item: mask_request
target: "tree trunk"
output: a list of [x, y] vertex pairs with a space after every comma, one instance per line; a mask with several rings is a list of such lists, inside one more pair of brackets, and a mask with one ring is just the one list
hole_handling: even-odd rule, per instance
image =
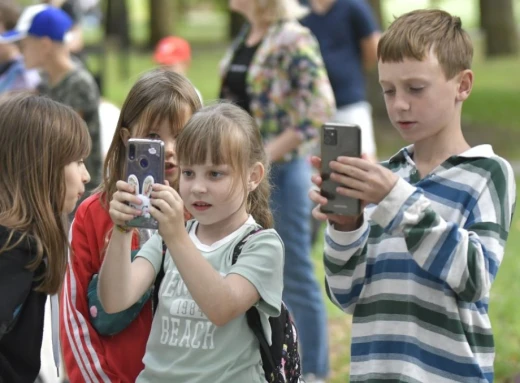
[[126, 0], [107, 0], [106, 4], [105, 21], [105, 37], [116, 37], [121, 46], [126, 47], [130, 47], [129, 21], [127, 4]]
[[[376, 68], [366, 74], [366, 80], [367, 98], [372, 107], [373, 113], [372, 113], [375, 119], [386, 118], [387, 115], [385, 103], [381, 93], [381, 89], [378, 80], [378, 73]], [[372, 8], [375, 17], [381, 29], [384, 29], [384, 21], [381, 4], [381, 0], [368, 0], [368, 1]]]
[[130, 51], [131, 43], [129, 31], [129, 17], [127, 4], [127, 0], [108, 0], [103, 4], [106, 6], [105, 11], [104, 29], [105, 35], [102, 44], [103, 57], [104, 63], [97, 79], [103, 94], [103, 85], [104, 69], [108, 67], [108, 54], [105, 52], [115, 49], [119, 52], [118, 57], [119, 72], [123, 77], [127, 78], [130, 72], [129, 63]]
[[174, 2], [170, 0], [149, 0], [150, 13], [149, 24], [150, 29], [149, 44], [150, 47], [154, 47], [160, 39], [174, 33]]
[[367, 0], [370, 5], [373, 11], [373, 13], [380, 28], [385, 29], [384, 20], [382, 9], [381, 0]]
[[505, 55], [514, 55], [518, 53], [519, 49], [519, 35], [514, 16], [514, 4], [513, 0], [480, 0], [480, 22], [481, 28], [485, 36], [485, 53], [487, 57], [493, 57]]

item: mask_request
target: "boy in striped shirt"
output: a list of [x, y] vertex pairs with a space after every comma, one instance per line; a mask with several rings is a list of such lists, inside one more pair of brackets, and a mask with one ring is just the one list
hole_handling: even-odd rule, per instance
[[[364, 212], [358, 217], [325, 215], [316, 208], [313, 213], [315, 218], [328, 222], [324, 251], [327, 291], [332, 301], [353, 317], [351, 356], [351, 382], [493, 382], [494, 343], [488, 312], [489, 292], [504, 253], [504, 248], [510, 227], [516, 196], [514, 175], [508, 162], [495, 154], [489, 145], [470, 147], [464, 138], [461, 128], [461, 108], [471, 91], [473, 83], [471, 65], [473, 50], [469, 35], [462, 29], [460, 19], [440, 10], [417, 10], [397, 18], [383, 35], [378, 46], [378, 71], [389, 118], [402, 137], [410, 144], [380, 166], [364, 159], [341, 157], [331, 163], [332, 177], [338, 184], [338, 193], [363, 200]], [[312, 190], [309, 197], [320, 206], [328, 200]], [[319, 188], [322, 180], [317, 174], [312, 180]], [[320, 168], [320, 158], [314, 157], [313, 165]]]

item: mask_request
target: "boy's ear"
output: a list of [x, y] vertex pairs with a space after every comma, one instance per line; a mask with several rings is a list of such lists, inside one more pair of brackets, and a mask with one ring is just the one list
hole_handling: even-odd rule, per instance
[[459, 75], [458, 87], [457, 92], [457, 101], [465, 101], [469, 96], [471, 92], [474, 78], [473, 73], [470, 69], [462, 71]]
[[250, 170], [248, 182], [248, 192], [251, 192], [255, 190], [263, 179], [265, 174], [265, 170], [264, 165], [260, 162], [258, 162], [254, 164]]
[[131, 136], [131, 134], [128, 128], [122, 127], [120, 130], [120, 137], [126, 147], [126, 145]]

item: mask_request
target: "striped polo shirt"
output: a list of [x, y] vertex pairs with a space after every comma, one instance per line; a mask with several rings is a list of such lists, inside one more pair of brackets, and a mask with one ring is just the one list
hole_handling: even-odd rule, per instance
[[502, 259], [514, 209], [516, 190], [514, 175], [509, 162], [494, 154], [490, 145], [481, 145], [449, 158], [421, 180], [414, 162], [413, 145], [403, 149], [383, 165], [401, 177], [396, 185], [380, 203], [366, 208], [362, 227], [352, 232], [339, 232], [329, 225], [326, 232], [324, 256], [327, 289], [330, 299], [343, 310], [353, 315], [351, 355], [351, 382], [475, 382], [491, 382], [493, 378], [494, 344], [488, 310], [490, 288]]

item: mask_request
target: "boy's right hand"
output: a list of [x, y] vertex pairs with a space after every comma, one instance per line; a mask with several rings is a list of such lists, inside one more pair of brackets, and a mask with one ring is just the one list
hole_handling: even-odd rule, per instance
[[[361, 201], [362, 210], [360, 215], [354, 216], [346, 216], [322, 213], [319, 206], [326, 205], [328, 201], [320, 192], [322, 181], [320, 174], [316, 174], [311, 177], [312, 182], [317, 188], [312, 188], [309, 193], [309, 197], [317, 206], [313, 209], [312, 214], [314, 218], [320, 221], [329, 221], [335, 224], [335, 229], [341, 231], [353, 231], [360, 227], [362, 223], [363, 212], [366, 205], [365, 201]], [[311, 162], [313, 167], [318, 170], [321, 170], [321, 158], [316, 156], [311, 156]]]
[[109, 213], [112, 220], [115, 225], [125, 226], [126, 222], [142, 214], [141, 210], [136, 209], [128, 205], [129, 202], [138, 205], [142, 203], [140, 199], [135, 194], [134, 186], [120, 179], [116, 184], [117, 191], [113, 195], [112, 199], [110, 203]]

